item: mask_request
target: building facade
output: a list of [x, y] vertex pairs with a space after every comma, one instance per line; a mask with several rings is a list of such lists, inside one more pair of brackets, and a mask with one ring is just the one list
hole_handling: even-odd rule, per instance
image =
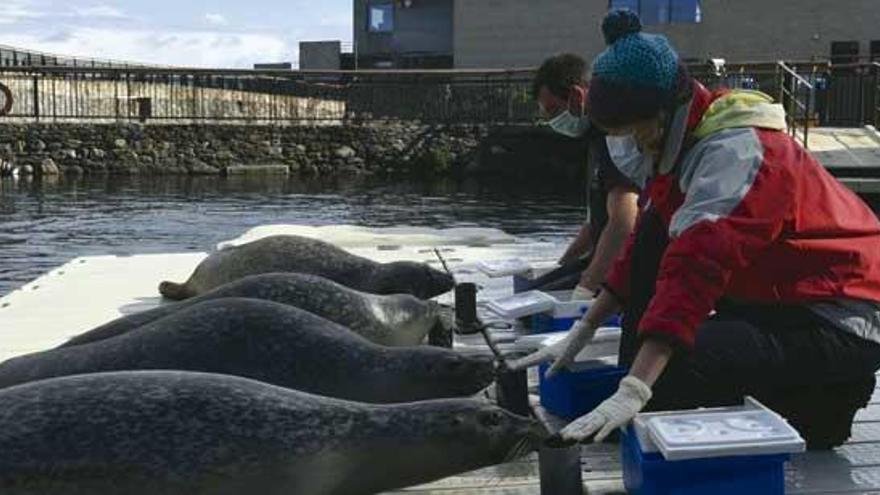
[[873, 59], [880, 60], [880, 0], [354, 0], [354, 39], [361, 67], [422, 67], [493, 68], [534, 66], [552, 53], [574, 52], [591, 59], [605, 47], [598, 26], [609, 7], [626, 7], [640, 12], [648, 30], [669, 35], [684, 59], [700, 60], [719, 58], [737, 62], [762, 62], [782, 59], [800, 61], [835, 59], [841, 62]]
[[453, 66], [453, 22], [454, 0], [354, 0], [354, 50], [358, 68], [449, 68]]

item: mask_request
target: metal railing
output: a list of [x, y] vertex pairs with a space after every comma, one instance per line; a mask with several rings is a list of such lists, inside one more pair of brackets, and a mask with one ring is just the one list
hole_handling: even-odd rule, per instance
[[783, 62], [778, 62], [779, 84], [779, 101], [785, 106], [789, 133], [793, 138], [797, 138], [798, 126], [802, 125], [802, 142], [805, 147], [809, 147], [809, 131], [811, 123], [814, 119], [813, 111], [815, 99], [815, 86], [792, 67]]
[[[142, 67], [74, 67], [70, 66], [0, 67], [0, 83], [10, 89], [14, 102], [6, 121], [42, 122], [89, 121], [123, 122], [127, 121], [164, 122], [320, 123], [363, 122], [382, 120], [403, 120], [430, 123], [501, 124], [534, 123], [539, 115], [530, 91], [535, 69], [483, 70], [309, 71], [205, 69]], [[712, 88], [721, 86], [759, 90], [776, 97], [786, 106], [791, 134], [808, 139], [810, 125], [849, 125], [880, 124], [880, 64], [864, 64], [851, 68], [820, 63], [729, 63], [720, 68], [705, 64], [690, 65], [692, 75]]]
[[38, 67], [47, 66], [55, 66], [92, 68], [97, 67], [164, 67], [157, 65], [149, 65], [127, 61], [71, 56], [24, 49], [6, 45], [0, 45], [0, 67], [13, 67], [34, 66]]
[[93, 120], [120, 121], [240, 121], [253, 123], [272, 122], [324, 122], [386, 120], [418, 120], [431, 123], [508, 123], [534, 121], [536, 109], [530, 94], [532, 74], [531, 69], [480, 71], [463, 70], [447, 71], [280, 71], [138, 68], [0, 67], [0, 82], [11, 90], [14, 100], [12, 111], [6, 118], [38, 121]]
[[873, 101], [874, 113], [873, 124], [876, 129], [880, 131], [880, 62], [873, 62], [872, 64], [874, 77], [873, 88]]

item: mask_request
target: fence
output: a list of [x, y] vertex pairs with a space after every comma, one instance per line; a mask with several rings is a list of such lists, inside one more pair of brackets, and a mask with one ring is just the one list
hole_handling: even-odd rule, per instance
[[[82, 120], [114, 122], [137, 120], [155, 122], [329, 123], [383, 120], [417, 120], [427, 123], [535, 123], [538, 109], [531, 96], [532, 69], [492, 70], [378, 71], [343, 71], [321, 72], [280, 70], [270, 71], [154, 68], [136, 67], [74, 67], [70, 66], [0, 67], [0, 83], [9, 88], [15, 101], [6, 120], [53, 122]], [[832, 66], [826, 63], [739, 63], [717, 67], [707, 64], [690, 65], [691, 74], [711, 87], [722, 86], [760, 90], [777, 98], [787, 107], [791, 128], [808, 135], [808, 125], [860, 125], [880, 122], [880, 65]]]
[[880, 131], [880, 62], [876, 62], [872, 64], [874, 75], [873, 107], [874, 113], [873, 125]]
[[106, 59], [86, 58], [54, 54], [31, 50], [25, 50], [18, 48], [4, 45], [0, 45], [0, 67], [32, 66], [55, 66], [78, 67], [147, 67], [146, 65], [129, 62]]
[[182, 121], [309, 122], [358, 121], [382, 119], [416, 119], [428, 122], [461, 123], [508, 123], [534, 120], [536, 112], [530, 94], [531, 70], [468, 71], [326, 72], [126, 68], [0, 67], [0, 82], [11, 90], [15, 102], [8, 117], [40, 121], [87, 120], [121, 121], [126, 120]]

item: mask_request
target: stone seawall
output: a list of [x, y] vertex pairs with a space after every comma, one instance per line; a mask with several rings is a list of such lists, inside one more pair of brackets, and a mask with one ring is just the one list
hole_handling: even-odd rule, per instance
[[388, 123], [351, 126], [300, 126], [84, 124], [22, 124], [0, 123], [0, 159], [20, 174], [224, 174], [231, 169], [240, 174], [253, 167], [254, 171], [287, 169], [289, 173], [308, 176], [351, 175], [386, 173], [408, 173], [443, 175], [464, 169], [476, 159], [481, 142], [489, 133], [488, 126], [430, 126], [414, 124]]

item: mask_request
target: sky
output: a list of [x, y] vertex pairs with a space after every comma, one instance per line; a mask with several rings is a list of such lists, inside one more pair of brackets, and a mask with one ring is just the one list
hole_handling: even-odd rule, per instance
[[175, 0], [94, 1], [90, 0], [0, 0], [0, 44], [59, 54], [176, 66], [250, 68], [254, 63], [281, 62], [297, 62], [299, 41], [318, 40], [338, 40], [349, 42], [352, 36], [351, 0]]

